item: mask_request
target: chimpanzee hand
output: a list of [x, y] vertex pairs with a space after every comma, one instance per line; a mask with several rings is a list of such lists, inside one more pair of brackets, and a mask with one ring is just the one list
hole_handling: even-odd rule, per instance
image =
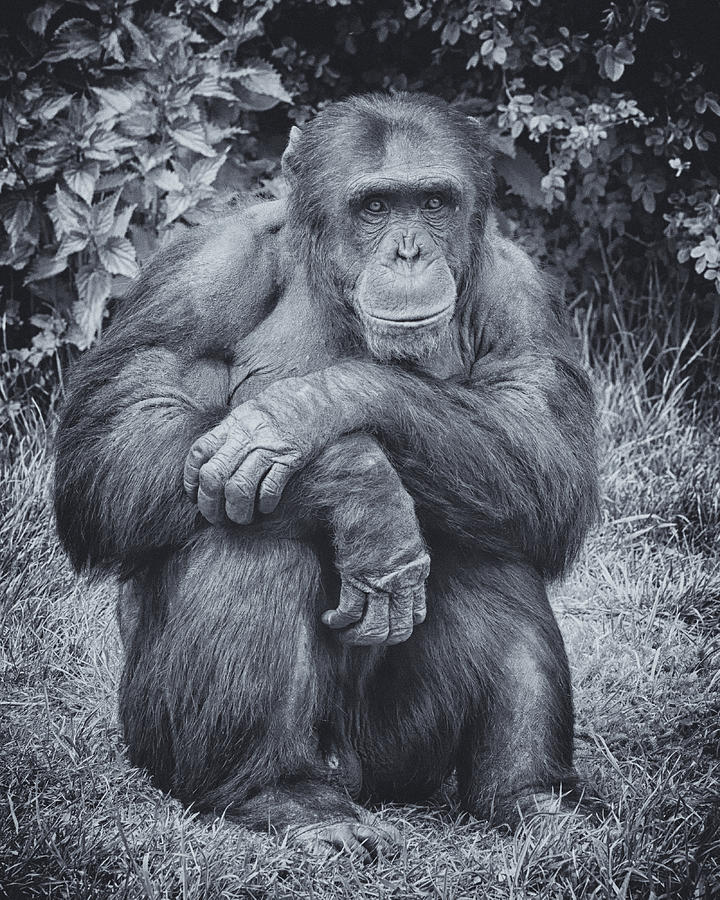
[[228, 519], [239, 524], [248, 524], [253, 520], [256, 502], [260, 513], [270, 513], [277, 507], [288, 481], [324, 444], [320, 441], [313, 443], [308, 430], [298, 423], [280, 425], [268, 411], [249, 401], [231, 411], [223, 421], [193, 444], [187, 456], [184, 471], [184, 488], [190, 499], [196, 502], [201, 513], [210, 523], [221, 524]]
[[258, 396], [233, 409], [221, 423], [196, 441], [189, 452], [185, 467], [185, 490], [209, 522], [220, 524], [226, 517], [240, 524], [252, 522], [256, 501], [259, 512], [268, 513], [275, 509], [290, 478], [335, 439], [348, 432], [357, 430], [357, 414], [353, 409], [357, 395], [356, 379], [344, 385], [341, 369], [332, 367], [308, 375], [291, 377], [277, 382], [264, 389]]
[[354, 577], [343, 577], [338, 608], [322, 614], [322, 622], [333, 629], [344, 629], [337, 634], [340, 642], [357, 645], [395, 644], [407, 640], [412, 633], [414, 625], [422, 623], [426, 616], [425, 582], [429, 573], [429, 557], [424, 552], [418, 559], [404, 566], [393, 574], [364, 583]]

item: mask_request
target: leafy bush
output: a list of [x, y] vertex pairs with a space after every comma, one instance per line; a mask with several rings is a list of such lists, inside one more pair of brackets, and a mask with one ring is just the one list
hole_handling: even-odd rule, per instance
[[139, 0], [47, 0], [28, 12], [20, 9], [0, 34], [0, 76], [5, 88], [0, 107], [0, 222], [0, 265], [5, 266], [3, 369], [14, 377], [42, 381], [55, 354], [86, 348], [100, 333], [105, 318], [144, 258], [178, 229], [192, 225], [229, 190], [276, 189], [277, 158], [291, 119], [301, 124], [324, 102], [349, 93], [371, 89], [427, 89], [490, 119], [496, 126], [504, 226], [572, 278], [575, 290], [591, 289], [619, 267], [636, 279], [650, 262], [661, 272], [691, 272], [688, 286], [700, 300], [720, 290], [720, 198], [715, 153], [720, 100], [710, 88], [720, 80], [720, 58], [712, 43], [720, 27], [720, 7], [710, 0], [671, 5], [660, 0], [630, 0], [622, 4], [541, 0], [313, 0], [168, 0], [156, 4]]
[[[165, 240], [181, 217], [187, 223], [213, 200], [220, 172], [245, 157], [252, 144], [244, 117], [248, 110], [266, 109], [290, 98], [272, 66], [243, 52], [245, 45], [261, 30], [253, 16], [223, 22], [209, 11], [214, 4], [179, 0], [168, 11], [143, 11], [137, 0], [87, 0], [80, 6], [50, 0], [31, 11], [6, 38], [3, 77], [9, 89], [0, 111], [4, 158], [0, 178], [0, 214], [5, 232], [0, 261], [22, 275], [10, 280], [6, 316], [12, 326], [28, 322], [37, 330], [29, 343], [8, 350], [5, 357], [21, 366], [35, 366], [65, 343], [84, 350], [98, 336], [111, 299], [122, 294], [127, 283], [138, 272], [138, 262]], [[204, 30], [194, 28], [195, 17]]]

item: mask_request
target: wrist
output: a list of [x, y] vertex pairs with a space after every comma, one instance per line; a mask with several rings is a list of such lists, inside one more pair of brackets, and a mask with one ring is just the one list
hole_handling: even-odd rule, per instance
[[376, 592], [393, 593], [398, 593], [426, 580], [429, 576], [430, 566], [430, 556], [423, 550], [411, 561], [396, 567], [392, 572], [382, 575], [374, 575], [365, 577], [354, 574], [343, 575], [344, 581], [364, 593]]

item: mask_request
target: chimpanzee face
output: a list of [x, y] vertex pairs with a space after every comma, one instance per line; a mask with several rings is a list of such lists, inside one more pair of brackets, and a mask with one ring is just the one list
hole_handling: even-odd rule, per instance
[[424, 95], [376, 97], [332, 104], [301, 131], [294, 127], [282, 164], [291, 186], [290, 219], [301, 262], [308, 268], [313, 289], [330, 310], [340, 302], [372, 355], [380, 359], [423, 360], [439, 346], [447, 333], [466, 283], [475, 281], [484, 243], [484, 224], [493, 189], [492, 166], [485, 132], [481, 124]]
[[349, 254], [354, 257], [357, 276], [352, 293], [352, 304], [360, 322], [368, 348], [376, 357], [422, 359], [439, 343], [455, 312], [457, 290], [453, 246], [463, 242], [459, 232], [466, 223], [462, 182], [445, 166], [425, 165], [419, 160], [413, 165], [390, 164], [378, 172], [359, 176], [350, 182], [347, 196], [348, 226], [346, 237]]

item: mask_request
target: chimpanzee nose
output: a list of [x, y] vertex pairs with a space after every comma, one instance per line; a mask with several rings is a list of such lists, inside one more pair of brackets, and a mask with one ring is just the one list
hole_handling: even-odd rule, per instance
[[420, 255], [420, 248], [417, 243], [414, 235], [403, 235], [397, 249], [397, 254], [399, 258], [409, 261], [415, 261]]

